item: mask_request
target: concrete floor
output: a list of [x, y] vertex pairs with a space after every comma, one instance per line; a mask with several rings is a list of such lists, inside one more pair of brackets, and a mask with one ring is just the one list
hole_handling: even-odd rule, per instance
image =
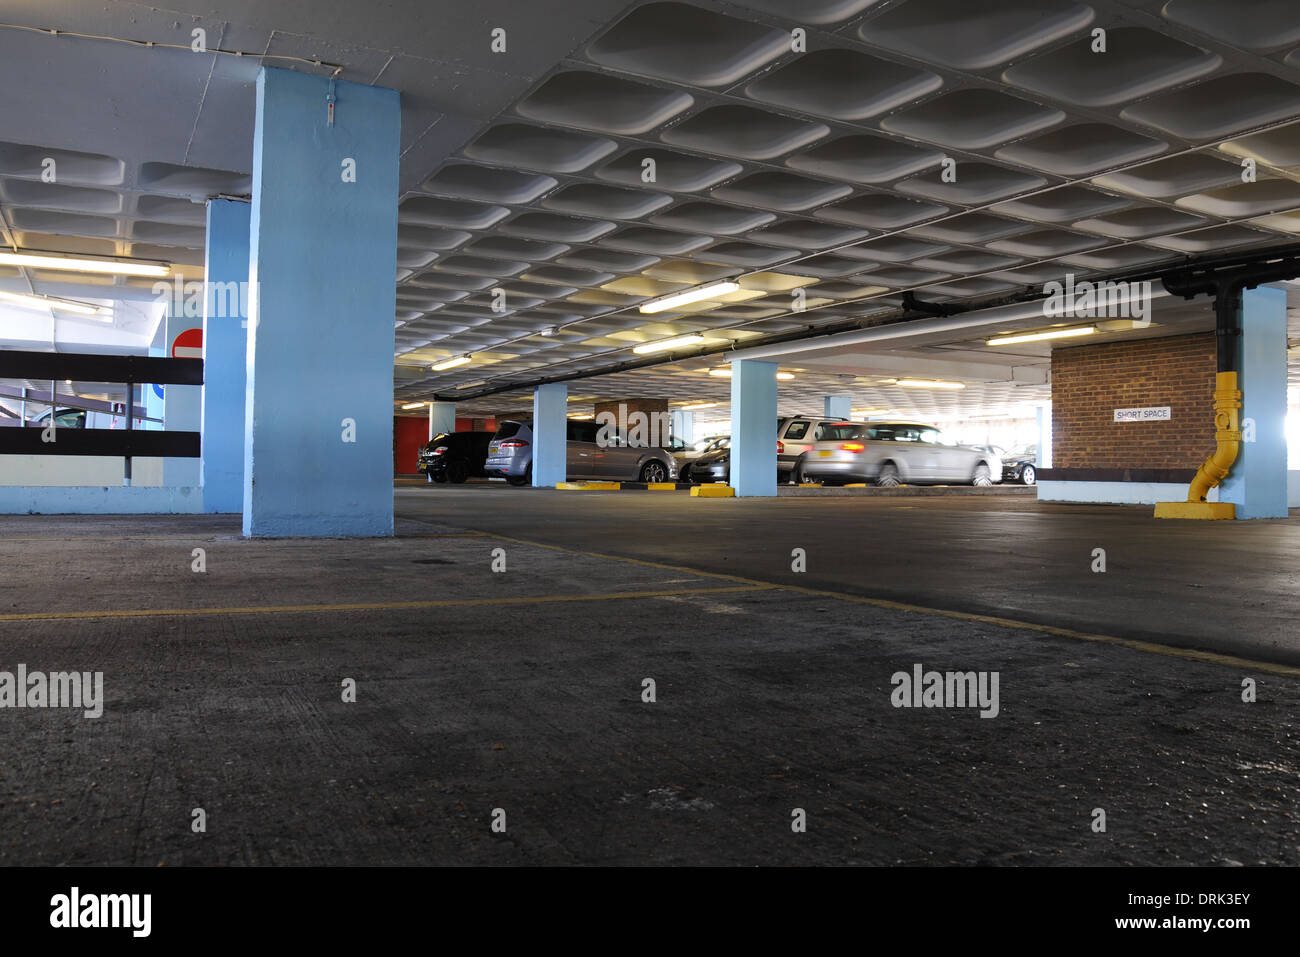
[[[133, 864], [711, 863], [716, 864], [1127, 864], [1300, 862], [1297, 741], [1300, 683], [1282, 621], [1294, 612], [1283, 573], [1300, 528], [1293, 522], [1158, 527], [1139, 510], [1053, 507], [1009, 496], [703, 500], [676, 493], [599, 493], [405, 485], [397, 490], [398, 537], [371, 541], [242, 541], [234, 518], [0, 516], [0, 669], [104, 671], [106, 705], [98, 720], [68, 710], [0, 709], [0, 863]], [[1000, 714], [987, 720], [972, 709], [893, 708], [891, 675], [920, 663], [925, 669], [999, 672]], [[1216, 556], [1232, 597], [1221, 610], [1210, 592]], [[1260, 659], [1252, 664], [1177, 648], [1177, 642]], [[967, 611], [1049, 623], [1038, 629], [995, 623]], [[1107, 574], [1088, 571], [1095, 546], [1108, 548]], [[791, 548], [807, 549], [808, 572], [790, 573]], [[1103, 633], [1091, 641], [1052, 630], [1058, 624]], [[1258, 682], [1258, 702], [1242, 703], [1241, 680]], [[791, 832], [792, 809], [807, 812], [807, 833]], [[343, 679], [357, 681], [356, 703], [340, 700]], [[505, 809], [506, 833], [491, 832], [493, 808]], [[949, 610], [901, 609], [871, 595]], [[206, 833], [191, 831], [193, 809], [207, 812]], [[205, 548], [206, 573], [192, 571], [193, 548]], [[1094, 808], [1106, 810], [1107, 832], [1092, 831]], [[642, 702], [643, 679], [655, 679], [657, 701]], [[505, 549], [506, 572], [490, 570], [495, 548]]]
[[[1289, 519], [1246, 522], [1173, 522], [1153, 519], [1151, 507], [1039, 504], [1030, 489], [953, 489], [954, 494], [898, 494], [898, 490], [846, 490], [784, 489], [778, 499], [689, 499], [685, 493], [520, 491], [497, 483], [433, 487], [414, 481], [401, 483], [396, 493], [397, 513], [410, 519], [452, 522], [475, 529], [625, 557], [681, 564], [692, 568], [1065, 627], [1300, 665], [1300, 510]], [[790, 552], [799, 546], [808, 552], [808, 573], [792, 574]], [[1105, 550], [1105, 573], [1092, 572], [1097, 548]], [[577, 508], [563, 496], [583, 496]], [[534, 495], [522, 510], [519, 495]]]

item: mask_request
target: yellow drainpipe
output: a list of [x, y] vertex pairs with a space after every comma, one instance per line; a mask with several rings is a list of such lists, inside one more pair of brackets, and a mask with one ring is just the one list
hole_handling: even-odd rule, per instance
[[1156, 518], [1182, 518], [1235, 519], [1235, 506], [1231, 503], [1206, 503], [1206, 495], [1226, 477], [1239, 454], [1241, 439], [1239, 412], [1242, 407], [1242, 392], [1238, 390], [1237, 372], [1217, 372], [1214, 396], [1216, 449], [1199, 468], [1189, 487], [1186, 502], [1163, 502], [1157, 504], [1155, 514]]

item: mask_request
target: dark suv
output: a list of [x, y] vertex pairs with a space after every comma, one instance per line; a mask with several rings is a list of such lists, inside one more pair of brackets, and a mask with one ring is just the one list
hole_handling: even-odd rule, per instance
[[419, 451], [418, 470], [426, 474], [430, 482], [461, 484], [471, 477], [486, 477], [484, 466], [493, 432], [485, 431], [463, 431], [465, 432], [439, 433]]

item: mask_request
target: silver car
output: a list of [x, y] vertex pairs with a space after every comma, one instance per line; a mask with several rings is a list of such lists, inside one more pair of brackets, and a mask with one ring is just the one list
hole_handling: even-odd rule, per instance
[[683, 450], [674, 450], [674, 454], [679, 470], [682, 481], [688, 481], [692, 463], [705, 455], [728, 447], [730, 437], [726, 435], [717, 435], [698, 440]]
[[805, 459], [808, 453], [828, 428], [838, 428], [854, 424], [843, 420], [823, 419], [805, 416], [780, 417], [777, 426], [777, 461], [778, 481], [785, 479], [796, 483], [805, 477], [797, 470], [797, 463]]
[[[650, 482], [674, 481], [677, 477], [677, 466], [673, 455], [659, 447], [631, 447], [621, 436], [603, 444], [596, 442], [600, 426], [591, 421], [567, 420], [567, 478], [572, 479], [615, 480]], [[485, 471], [490, 476], [504, 477], [511, 485], [522, 486], [532, 483], [531, 466], [534, 439], [530, 424], [518, 421], [504, 420], [489, 443]]]
[[823, 428], [823, 435], [802, 458], [796, 469], [801, 475], [828, 483], [862, 482], [871, 481], [880, 486], [890, 487], [902, 484], [971, 484], [985, 487], [1002, 479], [1002, 462], [992, 451], [957, 444], [949, 440], [934, 426], [908, 422], [871, 422]]

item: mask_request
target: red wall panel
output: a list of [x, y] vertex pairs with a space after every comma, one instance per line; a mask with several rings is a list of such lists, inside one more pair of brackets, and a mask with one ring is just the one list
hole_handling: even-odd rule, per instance
[[394, 474], [405, 475], [417, 475], [418, 453], [420, 447], [428, 441], [428, 419], [424, 417], [399, 416], [394, 418]]

